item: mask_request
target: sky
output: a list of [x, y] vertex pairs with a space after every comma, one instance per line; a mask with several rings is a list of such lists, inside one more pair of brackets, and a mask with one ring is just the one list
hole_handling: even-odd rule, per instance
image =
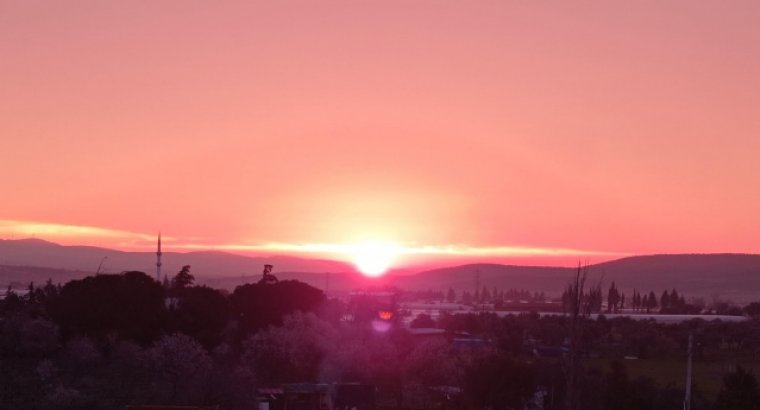
[[760, 3], [753, 1], [606, 1], [602, 2], [393, 0], [299, 1], [0, 1], [0, 239], [35, 237], [67, 244], [84, 244], [129, 249], [151, 249], [160, 230], [167, 250], [224, 249], [239, 252], [326, 254], [357, 243], [386, 243], [420, 258], [468, 257], [561, 263], [582, 258], [593, 261], [631, 254], [699, 252], [760, 252], [760, 96]]

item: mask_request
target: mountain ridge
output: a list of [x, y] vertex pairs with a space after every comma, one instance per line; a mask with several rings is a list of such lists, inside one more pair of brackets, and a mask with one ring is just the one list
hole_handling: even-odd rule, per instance
[[[380, 279], [367, 279], [357, 274], [355, 268], [348, 263], [326, 259], [312, 259], [282, 255], [273, 255], [265, 257], [240, 255], [217, 250], [204, 250], [185, 252], [163, 252], [163, 272], [171, 276], [184, 265], [191, 265], [198, 282], [217, 287], [231, 289], [240, 284], [257, 278], [264, 264], [275, 263], [275, 274], [282, 279], [298, 279], [317, 287], [341, 293], [369, 286], [394, 286], [410, 290], [441, 290], [474, 291], [475, 272], [479, 271], [479, 283], [489, 288], [507, 289], [512, 288], [546, 292], [550, 295], [559, 295], [572, 278], [577, 267], [505, 264], [493, 263], [469, 263], [433, 269], [418, 269], [409, 275], [390, 274]], [[760, 299], [760, 254], [726, 253], [699, 253], [635, 255], [588, 265], [588, 285], [601, 281], [604, 293], [611, 282], [628, 294], [634, 289], [643, 292], [655, 291], [659, 295], [663, 290], [675, 288], [688, 296], [707, 298], [726, 298], [741, 301]], [[140, 270], [150, 274], [155, 271], [155, 252], [131, 252], [91, 246], [69, 246], [34, 238], [24, 239], [0, 240], [0, 285], [46, 280], [44, 274], [67, 280], [92, 274], [100, 267], [102, 273], [115, 273], [127, 270]], [[24, 267], [31, 273], [24, 277]]]

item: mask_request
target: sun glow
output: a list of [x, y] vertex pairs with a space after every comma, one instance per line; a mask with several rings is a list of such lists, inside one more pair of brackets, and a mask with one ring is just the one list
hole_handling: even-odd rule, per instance
[[351, 247], [351, 255], [356, 266], [363, 275], [370, 277], [377, 277], [381, 276], [390, 268], [396, 257], [400, 252], [398, 246], [385, 242], [370, 241], [357, 244]]

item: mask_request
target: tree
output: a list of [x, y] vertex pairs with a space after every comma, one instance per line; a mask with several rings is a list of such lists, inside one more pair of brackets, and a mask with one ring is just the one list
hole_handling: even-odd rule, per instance
[[456, 296], [455, 291], [451, 288], [449, 288], [446, 298], [447, 301], [451, 303], [455, 302], [456, 300]]
[[760, 302], [753, 302], [749, 304], [743, 309], [746, 315], [754, 317], [759, 316], [760, 316]]
[[591, 313], [597, 313], [601, 312], [603, 299], [601, 286], [601, 282], [597, 282], [593, 287], [591, 287], [585, 296], [583, 303], [583, 309], [585, 314], [587, 315]]
[[273, 265], [269, 264], [265, 264], [264, 267], [262, 274], [262, 278], [260, 279], [258, 283], [263, 284], [274, 284], [278, 282], [278, 280], [275, 275], [274, 276], [271, 272], [273, 268]]
[[[261, 331], [247, 339], [243, 344], [244, 352], [240, 360], [242, 367], [249, 373], [253, 373], [260, 382], [273, 383], [301, 382], [307, 380], [318, 380], [321, 365], [328, 352], [334, 348], [340, 339], [332, 326], [311, 313], [305, 314], [297, 312], [285, 317], [281, 326], [273, 327]], [[342, 342], [340, 348], [346, 347]]]
[[2, 349], [21, 357], [35, 357], [46, 356], [56, 351], [59, 346], [59, 334], [57, 326], [44, 318], [31, 318], [23, 314], [19, 314], [9, 317], [5, 317], [0, 328], [0, 332], [3, 336], [1, 340], [3, 345]]
[[172, 289], [176, 290], [183, 289], [192, 285], [194, 281], [194, 276], [190, 272], [191, 265], [184, 265], [174, 278], [172, 280]]
[[583, 320], [589, 315], [589, 311], [582, 306], [584, 303], [584, 289], [589, 267], [584, 267], [579, 263], [574, 279], [568, 286], [563, 297], [563, 304], [565, 311], [569, 316], [568, 326], [569, 352], [563, 364], [564, 368], [566, 384], [565, 405], [568, 410], [574, 410], [579, 408], [579, 388], [578, 384], [579, 372], [579, 342], [582, 338], [583, 325]]
[[230, 319], [230, 312], [228, 300], [220, 291], [204, 286], [194, 286], [181, 289], [176, 292], [176, 302], [170, 311], [170, 326], [175, 331], [183, 333], [195, 338], [207, 348], [212, 348], [220, 342], [222, 331]]
[[667, 290], [664, 290], [660, 298], [660, 305], [663, 310], [667, 310], [670, 305], [670, 296]]
[[608, 305], [607, 312], [618, 312], [618, 305], [620, 302], [620, 294], [617, 289], [613, 281], [608, 292], [607, 299]]
[[24, 304], [23, 298], [19, 297], [17, 293], [12, 289], [11, 285], [8, 285], [5, 295], [5, 297], [2, 301], [2, 312], [6, 314], [11, 312], [15, 312], [19, 311], [23, 308]]
[[756, 410], [760, 409], [760, 393], [757, 380], [752, 372], [748, 371], [739, 365], [735, 371], [725, 375], [723, 379], [723, 386], [715, 403], [714, 409], [719, 410]]
[[197, 389], [192, 388], [193, 383], [202, 380], [204, 374], [210, 368], [210, 360], [207, 352], [200, 344], [191, 337], [181, 334], [171, 334], [163, 337], [155, 342], [148, 352], [148, 365], [153, 368], [159, 385], [163, 384], [169, 387], [158, 391], [163, 392], [170, 392], [169, 396], [165, 398], [170, 404], [183, 401], [187, 402], [190, 396], [196, 395]]
[[126, 338], [142, 342], [150, 342], [163, 331], [166, 310], [164, 304], [164, 290], [158, 282], [143, 272], [131, 271], [116, 275], [103, 274], [69, 282], [62, 288], [58, 297], [53, 300], [48, 311], [54, 322], [59, 325], [65, 335], [86, 335], [102, 338], [113, 331]]
[[675, 288], [673, 288], [669, 296], [669, 302], [671, 307], [681, 307], [686, 303], [682, 303], [682, 301], [677, 292]]
[[451, 343], [442, 338], [436, 338], [422, 341], [416, 344], [405, 360], [405, 380], [409, 383], [420, 384], [424, 386], [441, 386], [454, 385], [458, 380], [456, 379], [458, 367], [455, 361], [456, 353], [453, 348]]
[[325, 382], [340, 381], [352, 381], [369, 384], [381, 385], [394, 389], [400, 388], [403, 383], [404, 372], [402, 372], [405, 358], [412, 345], [411, 336], [406, 332], [393, 328], [389, 331], [384, 333], [378, 333], [370, 327], [356, 324], [338, 327], [337, 341], [328, 337], [323, 338], [326, 342], [330, 342], [323, 361], [320, 366], [320, 380]]
[[281, 325], [285, 315], [298, 311], [307, 312], [313, 312], [324, 302], [325, 297], [322, 291], [307, 284], [296, 280], [285, 280], [273, 283], [263, 283], [247, 284], [236, 287], [230, 298], [230, 303], [233, 314], [237, 320], [240, 329], [244, 334], [257, 331], [271, 325]]
[[658, 305], [657, 299], [653, 291], [650, 291], [649, 295], [644, 297], [646, 301], [645, 305], [647, 313], [650, 313], [651, 309], [655, 309], [659, 306]]
[[480, 300], [483, 302], [490, 302], [491, 300], [491, 295], [486, 286], [484, 285], [480, 294]]
[[638, 295], [636, 289], [634, 289], [631, 298], [631, 307], [634, 311], [634, 312], [638, 310], [638, 306], [639, 300]]

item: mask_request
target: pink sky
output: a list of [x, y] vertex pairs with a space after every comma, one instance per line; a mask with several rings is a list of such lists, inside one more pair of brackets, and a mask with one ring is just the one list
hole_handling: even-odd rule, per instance
[[230, 249], [250, 247], [287, 251], [305, 244], [342, 244], [368, 240], [390, 241], [410, 249], [458, 250], [491, 257], [551, 255], [598, 260], [612, 255], [681, 252], [760, 252], [760, 8], [757, 1], [516, 2], [500, 1], [126, 1], [0, 1], [0, 193], [0, 238], [35, 236], [61, 242], [130, 248], [148, 247], [159, 229], [167, 236], [168, 249], [213, 246]]

